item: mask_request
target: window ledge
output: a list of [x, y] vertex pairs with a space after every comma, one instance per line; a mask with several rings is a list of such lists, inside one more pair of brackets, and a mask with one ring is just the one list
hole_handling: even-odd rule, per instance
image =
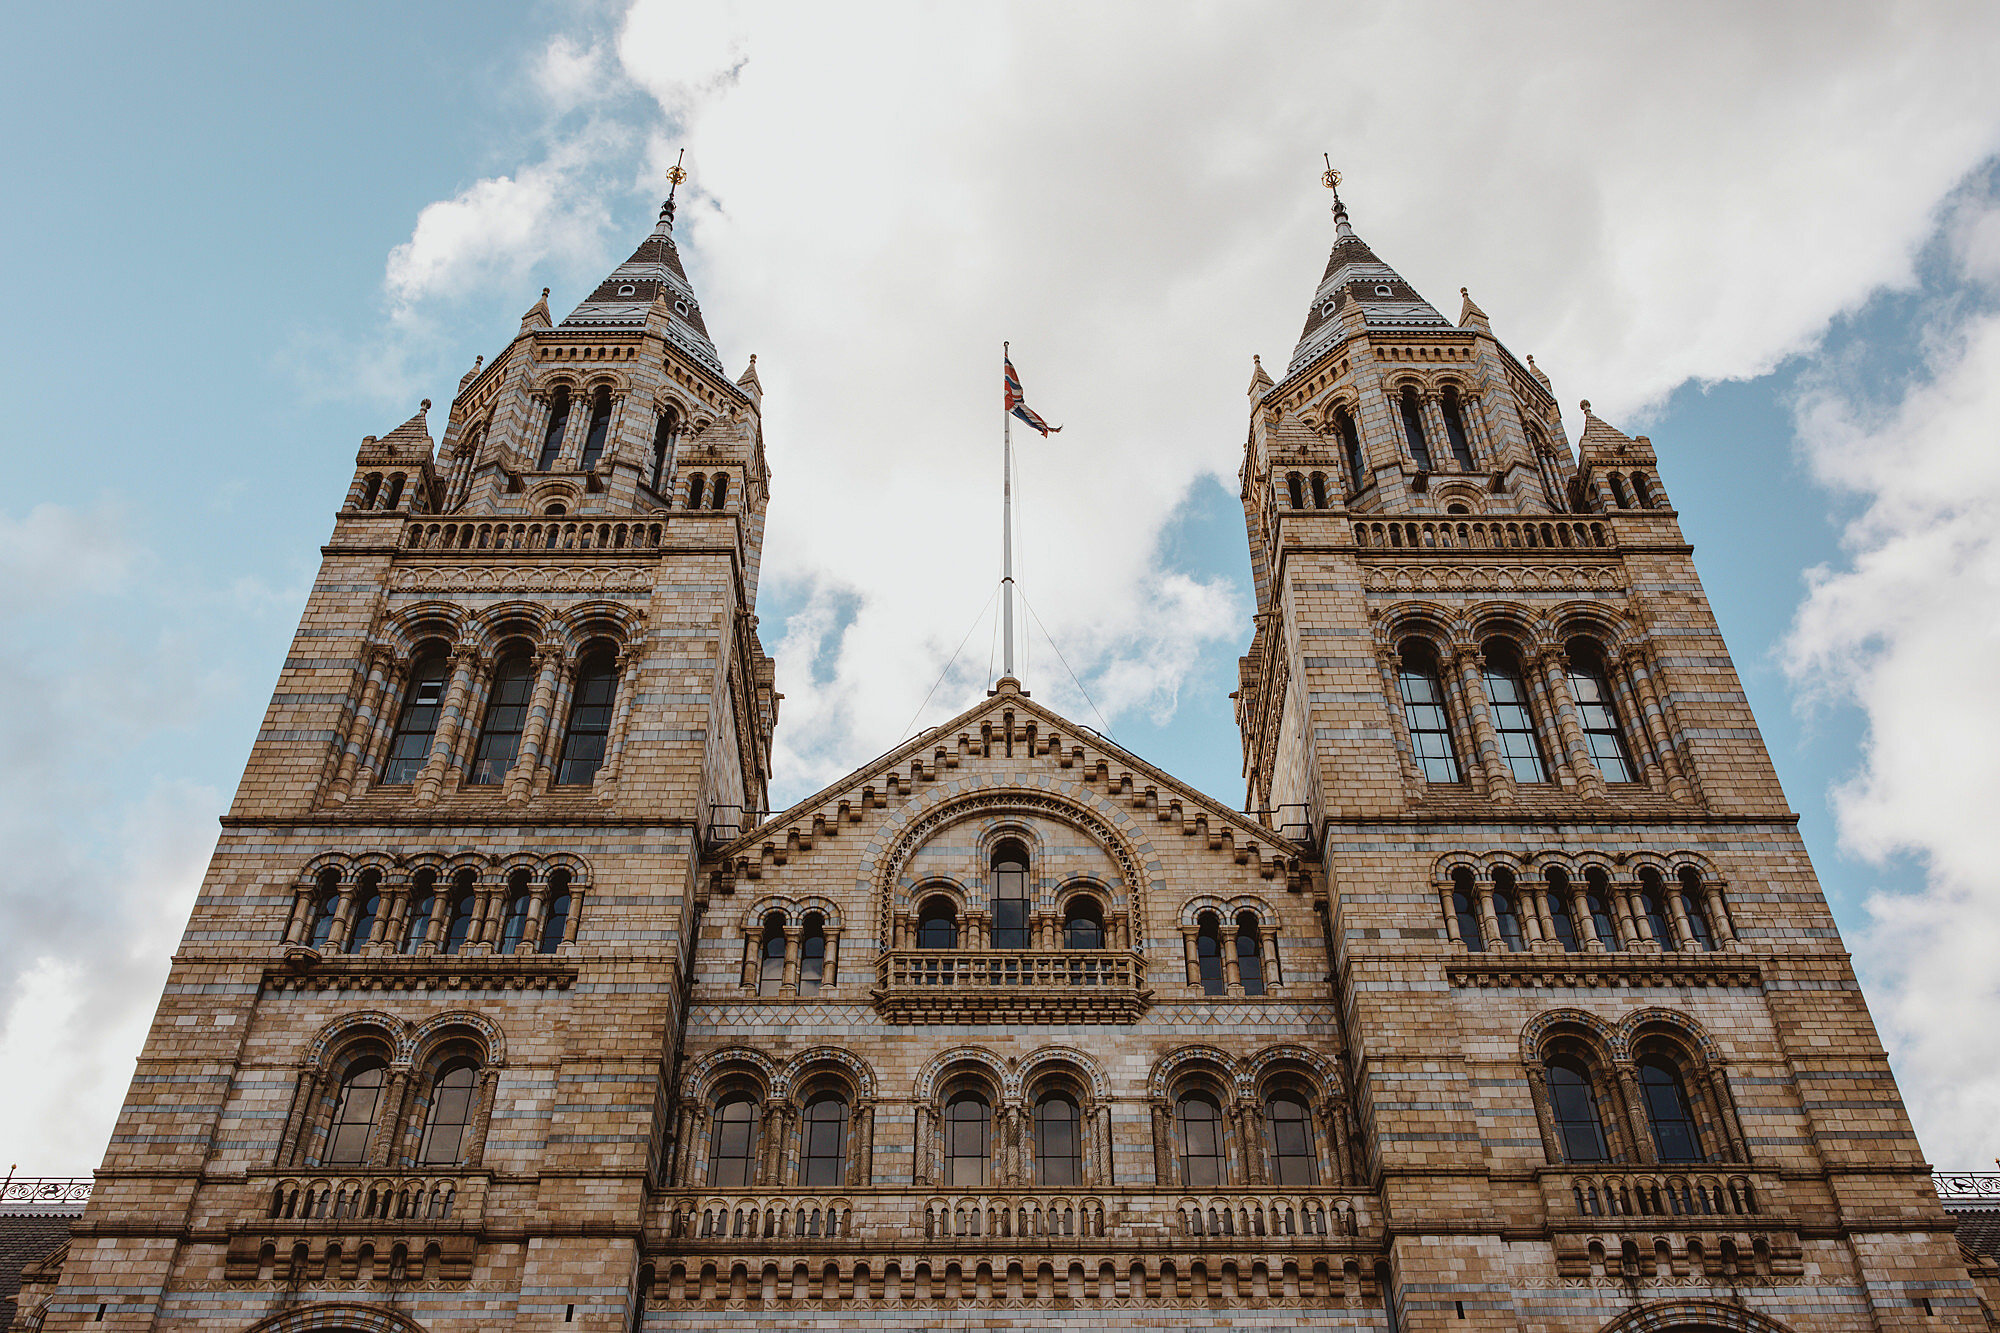
[[560, 955], [321, 955], [297, 946], [287, 950], [287, 967], [266, 967], [262, 986], [268, 992], [370, 989], [381, 990], [566, 990], [576, 980], [577, 968]]
[[1762, 989], [1762, 972], [1758, 964], [1728, 950], [1703, 954], [1657, 952], [1608, 954], [1528, 952], [1498, 955], [1472, 955], [1446, 965], [1450, 985], [1461, 988], [1556, 988], [1681, 987], [1696, 986]]

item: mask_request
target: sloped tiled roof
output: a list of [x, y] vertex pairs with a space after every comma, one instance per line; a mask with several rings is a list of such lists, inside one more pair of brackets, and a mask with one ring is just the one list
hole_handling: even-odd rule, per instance
[[635, 329], [643, 326], [654, 299], [663, 299], [670, 310], [669, 339], [710, 369], [722, 373], [722, 365], [704, 323], [700, 307], [673, 240], [674, 205], [670, 198], [663, 206], [657, 226], [624, 263], [618, 267], [560, 323], [563, 329]]
[[1345, 208], [1335, 197], [1336, 237], [1324, 275], [1314, 294], [1303, 332], [1286, 371], [1296, 372], [1341, 338], [1342, 314], [1350, 303], [1357, 304], [1369, 329], [1452, 329], [1453, 325], [1352, 231]]

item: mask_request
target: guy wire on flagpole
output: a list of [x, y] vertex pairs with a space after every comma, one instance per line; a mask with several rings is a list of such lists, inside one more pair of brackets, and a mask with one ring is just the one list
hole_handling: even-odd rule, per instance
[[[1003, 675], [1013, 678], [1015, 671], [1013, 598], [1014, 588], [1012, 552], [1011, 409], [1003, 400], [1003, 550], [1004, 636]], [[1003, 368], [1007, 363], [1010, 345], [1003, 340]]]

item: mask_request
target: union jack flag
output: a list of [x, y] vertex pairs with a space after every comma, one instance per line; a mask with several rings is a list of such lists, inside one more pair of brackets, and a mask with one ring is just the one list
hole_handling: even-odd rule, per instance
[[1004, 367], [1004, 409], [1045, 436], [1061, 430], [1061, 426], [1050, 426], [1036, 413], [1026, 405], [1019, 377], [1011, 363], [1011, 358], [1003, 361]]

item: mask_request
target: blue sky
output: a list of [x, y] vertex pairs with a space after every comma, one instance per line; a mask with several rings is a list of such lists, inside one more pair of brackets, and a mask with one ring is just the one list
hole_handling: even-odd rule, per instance
[[[11, 318], [0, 330], [5, 454], [18, 480], [0, 506], [0, 671], [19, 706], [0, 713], [0, 1058], [43, 1076], [0, 1117], [0, 1150], [27, 1169], [81, 1173], [93, 1164], [364, 433], [383, 433], [503, 344], [543, 285], [565, 310], [650, 227], [665, 162], [691, 148], [681, 241], [726, 364], [759, 352], [776, 484], [762, 632], [781, 662], [780, 799], [805, 794], [898, 738], [998, 575], [993, 365], [1009, 337], [1033, 403], [1065, 433], [1021, 445], [1023, 585], [1122, 742], [1221, 797], [1241, 796], [1230, 691], [1249, 626], [1246, 556], [1234, 481], [1252, 353], [1283, 364], [1331, 240], [1317, 155], [1336, 153], [1358, 230], [1442, 309], [1468, 284], [1504, 341], [1554, 375], [1558, 396], [1653, 437], [1708, 589], [1933, 1154], [1950, 1165], [1984, 1162], [2000, 1064], [2000, 883], [1980, 863], [1967, 793], [1999, 787], [2000, 711], [1984, 694], [1978, 646], [1935, 652], [1944, 625], [2000, 633], [2000, 586], [1985, 533], [2000, 507], [1983, 389], [2000, 267], [2000, 100], [1982, 93], [2000, 37], [1988, 6], [1716, 7], [1699, 22], [1532, 5], [1512, 12], [1369, 6], [858, 8], [835, 22], [812, 8], [655, 4], [25, 9], [0, 62]], [[991, 631], [977, 631], [920, 722], [960, 708], [984, 686]], [[1028, 684], [1083, 722], [1096, 720], [1038, 639]], [[1340, 62], [1348, 49], [1409, 51], [1404, 69]]]

